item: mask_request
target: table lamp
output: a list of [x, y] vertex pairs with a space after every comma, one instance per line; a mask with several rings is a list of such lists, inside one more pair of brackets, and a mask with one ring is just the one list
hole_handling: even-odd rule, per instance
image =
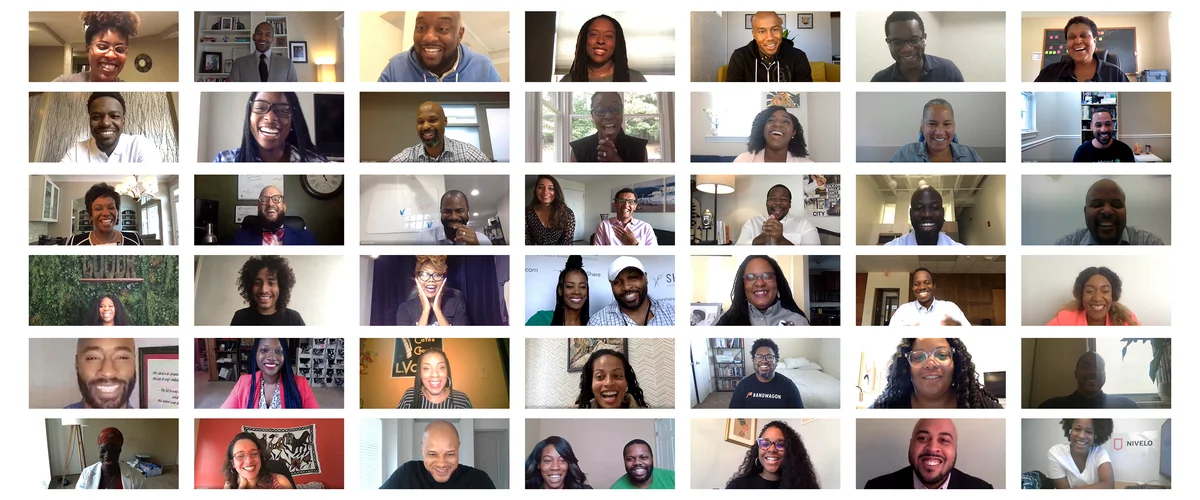
[[[734, 175], [715, 175], [696, 175], [696, 189], [701, 192], [713, 194], [714, 203], [712, 212], [715, 218], [720, 216], [717, 210], [717, 201], [718, 195], [734, 193], [736, 184]], [[705, 245], [719, 245], [724, 243], [724, 235], [717, 233], [716, 229], [719, 225], [714, 222], [712, 225], [714, 229], [714, 236], [712, 240], [701, 241], [700, 244]], [[701, 237], [706, 237], [706, 231], [703, 231]]]

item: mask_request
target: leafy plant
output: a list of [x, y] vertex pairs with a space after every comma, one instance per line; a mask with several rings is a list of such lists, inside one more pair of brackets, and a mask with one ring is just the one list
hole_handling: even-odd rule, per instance
[[63, 255], [40, 255], [29, 257], [29, 324], [33, 326], [69, 326], [84, 325], [90, 319], [93, 300], [102, 295], [114, 295], [120, 300], [135, 326], [178, 326], [179, 290], [179, 256], [151, 255], [134, 256], [135, 274], [144, 280], [139, 283], [100, 282], [82, 282], [82, 257]]
[[1171, 343], [1171, 338], [1124, 338], [1120, 340], [1126, 343], [1122, 348], [1122, 360], [1124, 360], [1128, 347], [1134, 343], [1150, 343], [1152, 350], [1152, 358], [1149, 369], [1149, 376], [1153, 382], [1160, 382], [1157, 378], [1160, 367], [1163, 367], [1168, 382], [1170, 378], [1170, 363], [1169, 354]]

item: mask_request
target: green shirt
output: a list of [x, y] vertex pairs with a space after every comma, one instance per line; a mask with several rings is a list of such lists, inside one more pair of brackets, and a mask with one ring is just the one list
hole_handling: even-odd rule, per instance
[[[652, 471], [651, 479], [651, 483], [647, 489], [675, 489], [675, 479], [673, 470], [656, 468]], [[610, 489], [638, 489], [630, 482], [628, 474], [622, 476], [614, 482]]]
[[529, 318], [526, 323], [526, 326], [550, 326], [552, 322], [554, 311], [551, 310], [547, 311], [539, 311]]

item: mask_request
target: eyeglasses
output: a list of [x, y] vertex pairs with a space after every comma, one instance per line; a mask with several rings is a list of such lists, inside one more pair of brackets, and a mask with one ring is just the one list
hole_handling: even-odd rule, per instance
[[924, 37], [913, 37], [905, 39], [897, 39], [889, 38], [885, 40], [892, 48], [899, 49], [905, 45], [909, 45], [915, 48], [924, 43], [925, 39]]
[[251, 111], [255, 114], [265, 114], [273, 110], [278, 117], [284, 118], [291, 117], [293, 112], [291, 105], [285, 102], [277, 103], [272, 103], [261, 100], [252, 100]]
[[765, 449], [769, 449], [773, 445], [776, 449], [781, 450], [785, 450], [785, 440], [781, 440], [773, 441], [763, 438], [758, 438], [757, 441], [759, 448]]
[[93, 49], [98, 53], [103, 53], [108, 52], [111, 50], [119, 55], [125, 55], [129, 49], [129, 45], [113, 45], [103, 42], [95, 42], [91, 44]]
[[774, 355], [755, 355], [751, 358], [757, 362], [774, 362], [776, 358]]
[[954, 349], [946, 347], [942, 347], [930, 352], [924, 351], [912, 351], [907, 354], [907, 358], [911, 364], [917, 365], [922, 364], [932, 356], [937, 364], [945, 364], [951, 361]]
[[260, 454], [256, 452], [252, 452], [250, 453], [239, 453], [233, 456], [234, 460], [240, 462], [244, 461], [248, 458], [258, 459], [260, 458]]
[[764, 272], [760, 274], [748, 273], [743, 276], [744, 281], [747, 283], [752, 283], [756, 282], [760, 278], [765, 282], [769, 283], [774, 282], [776, 278], [776, 274], [773, 272]]
[[614, 115], [620, 115], [624, 108], [620, 105], [608, 106], [610, 107], [598, 106], [594, 107], [590, 110], [592, 115], [598, 117], [603, 116], [610, 113]]
[[280, 195], [274, 195], [270, 196], [263, 196], [258, 199], [259, 203], [264, 205], [269, 203], [278, 204], [284, 200], [284, 196]]
[[619, 200], [615, 200], [615, 203], [619, 205], [635, 205], [637, 204], [636, 200], [628, 199], [617, 199]]
[[418, 278], [422, 281], [441, 281], [445, 279], [445, 274], [441, 273], [431, 273], [424, 271], [418, 272]]

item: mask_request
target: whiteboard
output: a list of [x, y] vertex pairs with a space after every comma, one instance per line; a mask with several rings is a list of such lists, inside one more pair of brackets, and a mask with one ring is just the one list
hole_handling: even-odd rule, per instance
[[366, 232], [372, 234], [417, 233], [440, 225], [440, 214], [437, 202], [431, 201], [422, 205], [415, 204], [416, 200], [440, 200], [441, 193], [436, 188], [430, 188], [430, 193], [426, 196], [419, 196], [407, 185], [400, 184], [377, 188], [373, 190], [366, 225]]
[[284, 179], [283, 175], [238, 175], [238, 200], [256, 200], [263, 189], [268, 186], [274, 186], [279, 190], [281, 194], [284, 193]]
[[[530, 255], [526, 257], [525, 272], [526, 283], [525, 318], [529, 318], [538, 311], [554, 309], [559, 274], [565, 266], [567, 256], [544, 256]], [[590, 308], [590, 313], [595, 314], [614, 301], [611, 285], [607, 278], [608, 267], [619, 255], [583, 255], [583, 267], [588, 277]], [[673, 255], [637, 255], [647, 272], [647, 293], [651, 298], [674, 300], [676, 292], [675, 287], [675, 259]]]
[[575, 217], [575, 230], [572, 241], [583, 241], [585, 230], [584, 196], [583, 191], [567, 188], [563, 188], [564, 201], [572, 211]]

